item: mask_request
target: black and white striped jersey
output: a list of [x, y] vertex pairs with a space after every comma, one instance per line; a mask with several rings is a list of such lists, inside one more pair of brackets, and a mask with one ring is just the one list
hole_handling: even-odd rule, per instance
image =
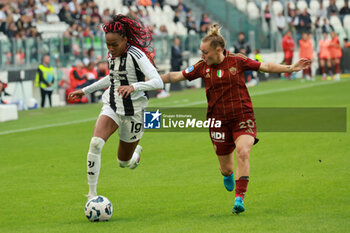
[[[109, 105], [117, 114], [131, 116], [135, 113], [143, 110], [148, 104], [147, 90], [162, 89], [163, 87], [163, 83], [156, 69], [149, 60], [142, 50], [130, 45], [126, 52], [120, 57], [108, 59], [109, 64], [110, 74], [89, 86], [83, 89], [83, 93], [87, 94], [103, 88], [109, 87], [102, 96], [103, 103]], [[124, 85], [133, 85], [135, 91], [131, 93], [128, 97], [124, 98], [118, 95], [118, 87]], [[149, 81], [144, 81], [146, 76]]]

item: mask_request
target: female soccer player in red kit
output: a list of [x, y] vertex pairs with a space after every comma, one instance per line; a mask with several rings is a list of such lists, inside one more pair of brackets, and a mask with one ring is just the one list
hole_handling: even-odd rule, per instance
[[331, 60], [329, 48], [330, 44], [330, 39], [328, 39], [328, 34], [325, 30], [323, 33], [323, 38], [319, 41], [318, 46], [318, 52], [319, 56], [320, 64], [322, 75], [322, 80], [326, 80], [327, 77], [326, 68], [325, 66], [327, 65], [328, 71], [330, 78], [333, 77], [332, 70]]
[[[296, 63], [292, 65], [283, 65], [267, 62], [262, 63], [252, 60], [241, 54], [235, 54], [231, 53], [225, 49], [225, 41], [220, 32], [220, 26], [217, 24], [213, 24], [208, 33], [202, 40], [200, 47], [202, 54], [202, 59], [194, 65], [181, 72], [171, 72], [161, 76], [164, 83], [172, 83], [184, 80], [192, 80], [199, 78], [204, 79], [208, 104], [207, 118], [214, 118], [221, 121], [222, 123], [220, 128], [210, 128], [209, 131], [214, 148], [218, 157], [221, 172], [224, 177], [224, 185], [228, 191], [233, 191], [236, 183], [235, 194], [235, 200], [232, 212], [238, 214], [245, 210], [243, 200], [246, 192], [249, 179], [249, 154], [252, 146], [259, 141], [256, 137], [256, 128], [253, 107], [244, 79], [244, 71], [249, 70], [268, 72], [284, 73], [298, 71], [310, 67], [310, 60], [306, 59], [301, 59]], [[236, 182], [233, 175], [234, 165], [234, 149], [236, 149], [237, 168], [236, 169]]]
[[[311, 60], [312, 62], [313, 56], [313, 45], [311, 41], [311, 35], [310, 35], [305, 32], [302, 34], [302, 38], [299, 41], [299, 45], [300, 49], [299, 50], [299, 54], [300, 58], [306, 58]], [[312, 73], [311, 66], [308, 68], [303, 70], [303, 77], [302, 81], [307, 80], [316, 80], [312, 77]]]
[[332, 31], [331, 34], [331, 40], [329, 48], [330, 52], [330, 54], [335, 71], [335, 80], [340, 80], [340, 71], [341, 73], [340, 64], [340, 60], [342, 56], [342, 52], [339, 40], [337, 35], [336, 32]]

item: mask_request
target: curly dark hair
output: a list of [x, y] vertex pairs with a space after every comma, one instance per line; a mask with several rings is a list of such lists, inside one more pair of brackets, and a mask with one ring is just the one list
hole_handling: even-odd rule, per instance
[[143, 26], [139, 22], [135, 21], [124, 15], [120, 14], [113, 16], [110, 22], [102, 24], [102, 28], [105, 33], [113, 32], [111, 33], [117, 33], [124, 37], [126, 37], [129, 44], [134, 46], [138, 48], [144, 52], [153, 65], [155, 65], [153, 60], [154, 48], [152, 42], [152, 34], [148, 28]]

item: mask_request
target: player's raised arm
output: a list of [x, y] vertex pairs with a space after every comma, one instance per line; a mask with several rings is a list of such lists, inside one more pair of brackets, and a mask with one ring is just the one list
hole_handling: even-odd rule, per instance
[[170, 72], [163, 75], [161, 75], [161, 78], [164, 83], [173, 83], [181, 81], [186, 80], [186, 79], [182, 73], [181, 71], [177, 72]]
[[297, 72], [304, 69], [308, 68], [311, 64], [311, 60], [310, 59], [301, 58], [299, 61], [291, 65], [282, 65], [275, 63], [269, 62], [265, 62], [261, 63], [261, 65], [259, 69], [259, 71], [270, 73], [284, 73]]

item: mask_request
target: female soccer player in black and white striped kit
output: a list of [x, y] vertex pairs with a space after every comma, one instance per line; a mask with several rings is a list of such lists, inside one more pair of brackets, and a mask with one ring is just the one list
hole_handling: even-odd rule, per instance
[[[89, 86], [71, 93], [69, 98], [76, 99], [100, 89], [110, 87], [105, 92], [102, 98], [103, 102], [103, 106], [100, 114], [96, 122], [87, 157], [87, 172], [89, 188], [88, 199], [97, 195], [96, 189], [101, 162], [101, 152], [104, 145], [108, 138], [118, 129], [119, 140], [118, 155], [117, 159], [120, 166], [132, 169], [136, 168], [139, 164], [142, 147], [138, 143], [142, 136], [143, 132], [143, 111], [146, 107], [148, 103], [147, 90], [163, 89], [163, 83], [154, 65], [149, 48], [151, 44], [151, 33], [137, 22], [123, 15], [115, 15], [109, 23], [105, 23], [102, 27], [105, 33], [106, 43], [110, 56], [108, 59], [109, 64], [110, 74]], [[149, 80], [145, 81], [146, 76]]]

